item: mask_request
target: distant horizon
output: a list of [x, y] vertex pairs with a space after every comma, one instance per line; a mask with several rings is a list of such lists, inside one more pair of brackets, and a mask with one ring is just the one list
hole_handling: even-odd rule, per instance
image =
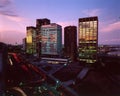
[[[120, 44], [99, 44], [98, 42], [98, 46], [103, 45], [115, 45], [116, 47], [116, 45], [120, 46]], [[3, 43], [9, 45], [23, 45], [23, 43], [19, 44], [11, 44], [3, 42], [0, 42], [1, 43]], [[65, 43], [62, 43], [62, 47], [64, 44]], [[78, 43], [77, 46], [79, 46]]]

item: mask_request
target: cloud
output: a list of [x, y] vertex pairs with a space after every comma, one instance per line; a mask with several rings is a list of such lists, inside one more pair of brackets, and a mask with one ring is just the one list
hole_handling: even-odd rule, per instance
[[11, 4], [11, 1], [9, 0], [0, 0], [0, 8], [6, 7], [7, 5]]
[[120, 21], [116, 21], [118, 22], [111, 20], [108, 21], [108, 20], [105, 22], [100, 22], [99, 33], [99, 41], [102, 45], [102, 43], [107, 44], [119, 44], [120, 42]]
[[14, 17], [18, 16], [16, 12], [14, 11], [15, 9], [12, 1], [10, 0], [0, 0], [0, 15], [9, 16], [13, 16]]
[[19, 45], [20, 44], [22, 43], [22, 39], [26, 37], [26, 26], [31, 25], [31, 21], [30, 23], [29, 20], [25, 18], [21, 17], [17, 17], [7, 16], [2, 16], [4, 15], [0, 16], [0, 18], [2, 18], [1, 22], [0, 23], [0, 41], [3, 42], [11, 44], [15, 44], [16, 41]]
[[6, 10], [0, 10], [0, 15], [11, 16], [15, 17], [18, 16], [18, 15], [13, 12], [14, 11], [8, 10], [10, 11]]
[[71, 26], [69, 25], [73, 26], [77, 26], [77, 22], [75, 21], [66, 21], [62, 22], [57, 22], [57, 24], [61, 25], [63, 28], [67, 26]]
[[100, 30], [102, 32], [114, 32], [118, 30], [120, 30], [120, 21], [116, 22], [104, 25], [105, 26], [101, 25], [102, 26]]
[[19, 12], [15, 10], [18, 8], [15, 8], [14, 3], [13, 4], [12, 0], [0, 0], [0, 19], [1, 17], [0, 26], [0, 41], [2, 42], [14, 44], [16, 42], [21, 43], [22, 39], [25, 37], [25, 33], [26, 29], [25, 26], [30, 23], [28, 21], [26, 18], [24, 18], [17, 14]]
[[12, 21], [17, 22], [23, 22], [25, 19], [26, 18], [18, 17], [7, 16], [5, 17]]
[[1, 32], [7, 30], [21, 30], [22, 29], [21, 26], [24, 25], [24, 18], [20, 17], [18, 17], [6, 16], [0, 15], [0, 18], [2, 18], [0, 24], [0, 30]]
[[97, 16], [101, 14], [101, 10], [100, 9], [96, 9], [90, 10], [92, 9], [86, 9], [88, 10], [83, 10], [82, 13], [88, 16]]

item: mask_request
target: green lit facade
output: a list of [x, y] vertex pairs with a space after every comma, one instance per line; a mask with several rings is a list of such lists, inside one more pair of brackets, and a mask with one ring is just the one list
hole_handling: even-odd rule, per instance
[[79, 26], [78, 32], [79, 36], [78, 34], [79, 41], [78, 56], [79, 61], [83, 61], [87, 63], [95, 63], [97, 60], [97, 56], [98, 40], [98, 17], [89, 17], [87, 18], [81, 18], [79, 19], [79, 23], [78, 27]]
[[36, 54], [36, 28], [31, 26], [29, 27], [27, 27], [27, 32], [26, 43], [26, 48], [27, 46], [26, 51], [28, 54]]

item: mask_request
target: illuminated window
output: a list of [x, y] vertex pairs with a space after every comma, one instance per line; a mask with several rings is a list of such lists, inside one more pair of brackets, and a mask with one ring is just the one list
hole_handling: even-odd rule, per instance
[[[88, 18], [81, 18], [79, 22], [79, 56], [80, 60], [85, 61], [88, 63], [89, 61], [89, 63], [93, 63], [95, 61], [96, 57], [95, 56], [97, 55], [93, 56], [93, 55], [97, 53], [96, 47], [94, 46], [97, 46], [97, 37], [98, 33], [97, 32], [98, 30], [97, 17], [93, 18], [92, 17]], [[93, 59], [88, 59], [91, 58]], [[92, 43], [92, 47], [91, 45]]]

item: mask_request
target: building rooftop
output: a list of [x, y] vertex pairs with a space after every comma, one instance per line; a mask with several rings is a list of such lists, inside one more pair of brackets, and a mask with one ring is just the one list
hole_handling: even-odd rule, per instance
[[42, 28], [51, 27], [49, 28], [53, 27], [57, 27], [57, 26], [61, 27], [61, 25], [54, 23], [50, 23], [52, 24], [44, 25], [41, 26]]
[[[67, 81], [68, 80], [75, 79], [80, 71], [81, 71], [83, 67], [76, 64], [72, 64], [68, 65], [64, 67], [60, 70], [53, 74], [53, 76], [54, 76], [58, 79], [62, 81]], [[63, 77], [64, 77], [64, 78], [63, 79]]]
[[[74, 83], [70, 83], [72, 84], [68, 86], [73, 89], [75, 91], [81, 96], [119, 96], [120, 94], [120, 86], [119, 82], [120, 78], [117, 77], [120, 77], [120, 74], [116, 76], [117, 75], [113, 74], [111, 75], [108, 70], [104, 69], [100, 69], [99, 71], [99, 69], [91, 68], [87, 71], [86, 72], [88, 73], [85, 73], [85, 67], [79, 65], [71, 64], [73, 65], [69, 65], [65, 67], [58, 71], [54, 74], [52, 75], [54, 76], [58, 79], [63, 82], [68, 82], [65, 84], [70, 84], [68, 83], [72, 82]], [[80, 74], [82, 78], [76, 78], [79, 76], [80, 77]], [[113, 77], [117, 76], [116, 77], [116, 78]], [[82, 76], [83, 74], [83, 78]], [[71, 81], [72, 80], [74, 81]]]

